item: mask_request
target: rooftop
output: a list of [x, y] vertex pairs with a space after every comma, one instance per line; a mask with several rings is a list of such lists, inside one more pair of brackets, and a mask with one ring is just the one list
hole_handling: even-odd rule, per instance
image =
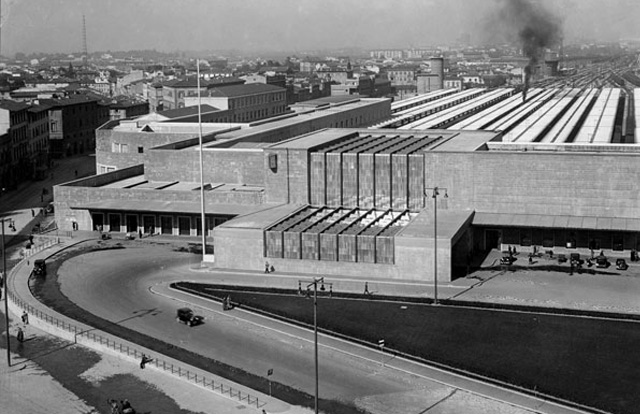
[[29, 105], [25, 104], [25, 103], [9, 100], [0, 100], [0, 108], [11, 111], [19, 111], [24, 110], [29, 108]]
[[235, 85], [226, 86], [223, 88], [214, 87], [206, 94], [211, 97], [235, 97], [248, 96], [262, 93], [279, 92], [284, 92], [285, 89], [274, 85], [258, 83], [253, 83], [249, 84]]

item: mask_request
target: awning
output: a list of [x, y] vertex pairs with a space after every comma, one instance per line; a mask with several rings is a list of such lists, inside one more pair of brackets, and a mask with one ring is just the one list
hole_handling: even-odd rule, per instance
[[517, 227], [540, 228], [573, 229], [613, 231], [640, 231], [640, 219], [630, 218], [621, 218], [559, 215], [560, 216], [527, 214], [493, 213], [489, 213], [475, 212], [472, 224], [473, 226], [494, 227]]
[[[199, 202], [170, 201], [110, 200], [103, 200], [105, 201], [80, 203], [71, 205], [71, 209], [85, 209], [95, 211], [111, 211], [153, 213], [170, 213], [199, 214], [202, 210]], [[207, 204], [205, 207], [205, 214], [230, 215], [235, 216], [247, 214], [262, 210], [269, 207], [264, 205], [213, 204]]]

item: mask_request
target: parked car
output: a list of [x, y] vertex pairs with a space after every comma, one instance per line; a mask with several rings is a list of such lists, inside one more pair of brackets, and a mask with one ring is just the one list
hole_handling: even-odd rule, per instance
[[511, 252], [504, 251], [502, 256], [500, 260], [500, 264], [503, 265], [512, 265], [515, 260]]
[[602, 255], [600, 255], [596, 257], [596, 266], [599, 268], [605, 268], [609, 267], [610, 264], [606, 256]]
[[204, 317], [195, 314], [192, 309], [184, 307], [186, 308], [181, 308], [177, 310], [177, 318], [176, 318], [178, 322], [184, 323], [189, 326], [197, 325], [203, 322]]
[[582, 259], [581, 258], [579, 253], [571, 253], [570, 256], [570, 263], [574, 266], [579, 267], [583, 265], [584, 264], [584, 260]]
[[626, 270], [628, 269], [628, 265], [625, 260], [626, 259], [618, 258], [616, 261], [616, 269], [619, 270]]

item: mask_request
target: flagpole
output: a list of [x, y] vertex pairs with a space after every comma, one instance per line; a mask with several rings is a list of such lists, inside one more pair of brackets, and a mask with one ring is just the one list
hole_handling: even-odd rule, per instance
[[206, 234], [205, 211], [204, 177], [203, 170], [203, 143], [202, 130], [201, 107], [200, 75], [199, 66], [199, 59], [197, 59], [197, 79], [198, 113], [199, 139], [199, 157], [200, 179], [201, 213], [201, 222], [202, 244], [202, 261], [205, 262], [206, 250]]

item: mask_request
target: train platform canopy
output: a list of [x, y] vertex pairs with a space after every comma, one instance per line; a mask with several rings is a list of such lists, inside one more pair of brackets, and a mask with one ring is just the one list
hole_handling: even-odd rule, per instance
[[632, 218], [622, 218], [577, 216], [559, 215], [555, 216], [532, 214], [517, 214], [495, 213], [476, 212], [472, 223], [474, 226], [493, 227], [547, 228], [585, 230], [622, 231], [636, 232], [640, 231], [640, 219]]

